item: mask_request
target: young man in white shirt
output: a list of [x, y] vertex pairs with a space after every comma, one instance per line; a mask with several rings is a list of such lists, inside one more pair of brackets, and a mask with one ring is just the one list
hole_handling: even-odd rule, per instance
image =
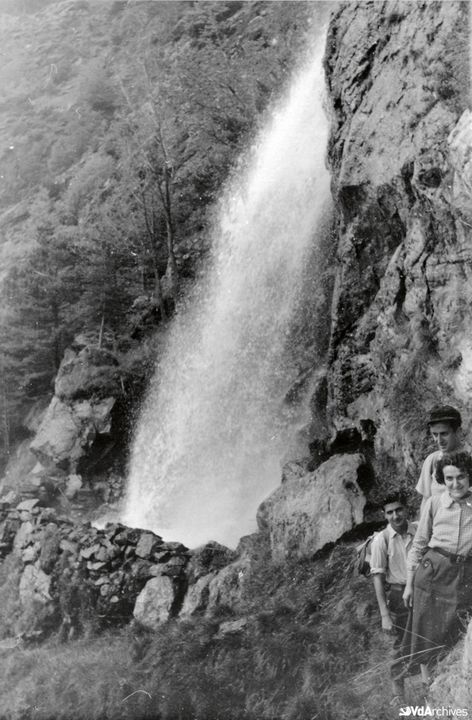
[[463, 447], [461, 432], [462, 418], [457, 408], [447, 405], [433, 407], [430, 412], [428, 420], [429, 430], [437, 449], [428, 455], [424, 461], [418, 482], [415, 488], [422, 496], [421, 512], [427, 499], [432, 495], [441, 493], [444, 489], [444, 485], [437, 483], [435, 476], [435, 471], [438, 460], [442, 457], [443, 453], [460, 452], [469, 449]]
[[388, 522], [387, 527], [373, 538], [371, 552], [371, 573], [381, 617], [382, 630], [393, 637], [393, 659], [390, 670], [394, 697], [401, 703], [404, 699], [403, 664], [401, 658], [401, 646], [403, 634], [408, 618], [408, 610], [405, 606], [403, 599], [407, 576], [407, 556], [415, 534], [416, 526], [408, 520], [408, 510], [405, 497], [400, 493], [395, 493], [386, 497], [383, 502], [384, 515]]

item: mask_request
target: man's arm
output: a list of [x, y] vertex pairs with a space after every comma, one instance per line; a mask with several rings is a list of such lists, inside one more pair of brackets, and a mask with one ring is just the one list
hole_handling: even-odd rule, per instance
[[431, 496], [431, 478], [433, 470], [433, 463], [435, 459], [435, 454], [432, 453], [424, 460], [418, 481], [415, 487], [415, 490], [422, 495], [422, 499], [420, 515], [422, 511], [427, 498]]
[[393, 633], [394, 629], [387, 603], [385, 588], [385, 584], [388, 562], [388, 551], [387, 540], [384, 531], [375, 536], [372, 542], [371, 567], [371, 574], [373, 579], [374, 587], [381, 616], [382, 631], [389, 633]]
[[381, 573], [377, 573], [372, 576], [378, 605], [381, 615], [381, 625], [383, 631], [389, 634], [394, 632], [393, 624], [387, 604], [385, 589], [385, 574]]

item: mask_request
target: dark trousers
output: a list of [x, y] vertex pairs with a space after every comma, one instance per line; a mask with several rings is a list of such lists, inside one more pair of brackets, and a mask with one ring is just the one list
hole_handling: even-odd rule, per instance
[[403, 673], [402, 648], [402, 642], [404, 633], [407, 623], [409, 613], [403, 602], [403, 598], [404, 586], [395, 585], [388, 588], [386, 592], [387, 600], [387, 604], [394, 627], [395, 633], [393, 645], [393, 655], [390, 673], [392, 679], [400, 679]]
[[413, 607], [403, 642], [403, 654], [407, 663], [408, 673], [413, 674], [419, 672], [420, 663], [431, 666], [456, 643], [461, 632], [467, 625], [467, 619], [472, 610], [472, 561], [457, 564], [429, 547], [416, 570], [414, 584]]

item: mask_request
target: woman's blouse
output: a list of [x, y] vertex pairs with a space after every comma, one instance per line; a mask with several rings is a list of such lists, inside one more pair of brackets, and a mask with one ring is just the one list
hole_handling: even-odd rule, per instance
[[430, 497], [426, 502], [419, 521], [418, 529], [408, 554], [407, 571], [414, 571], [418, 565], [426, 548], [438, 547], [451, 553], [465, 556], [472, 553], [472, 492], [460, 500], [454, 500], [447, 491]]

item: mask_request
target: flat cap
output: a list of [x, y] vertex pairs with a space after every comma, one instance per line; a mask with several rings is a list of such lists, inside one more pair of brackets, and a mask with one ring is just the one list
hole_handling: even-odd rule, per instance
[[436, 406], [431, 409], [428, 420], [428, 425], [443, 422], [452, 422], [458, 426], [460, 426], [462, 422], [461, 415], [457, 409], [449, 405], [443, 405], [441, 406]]

